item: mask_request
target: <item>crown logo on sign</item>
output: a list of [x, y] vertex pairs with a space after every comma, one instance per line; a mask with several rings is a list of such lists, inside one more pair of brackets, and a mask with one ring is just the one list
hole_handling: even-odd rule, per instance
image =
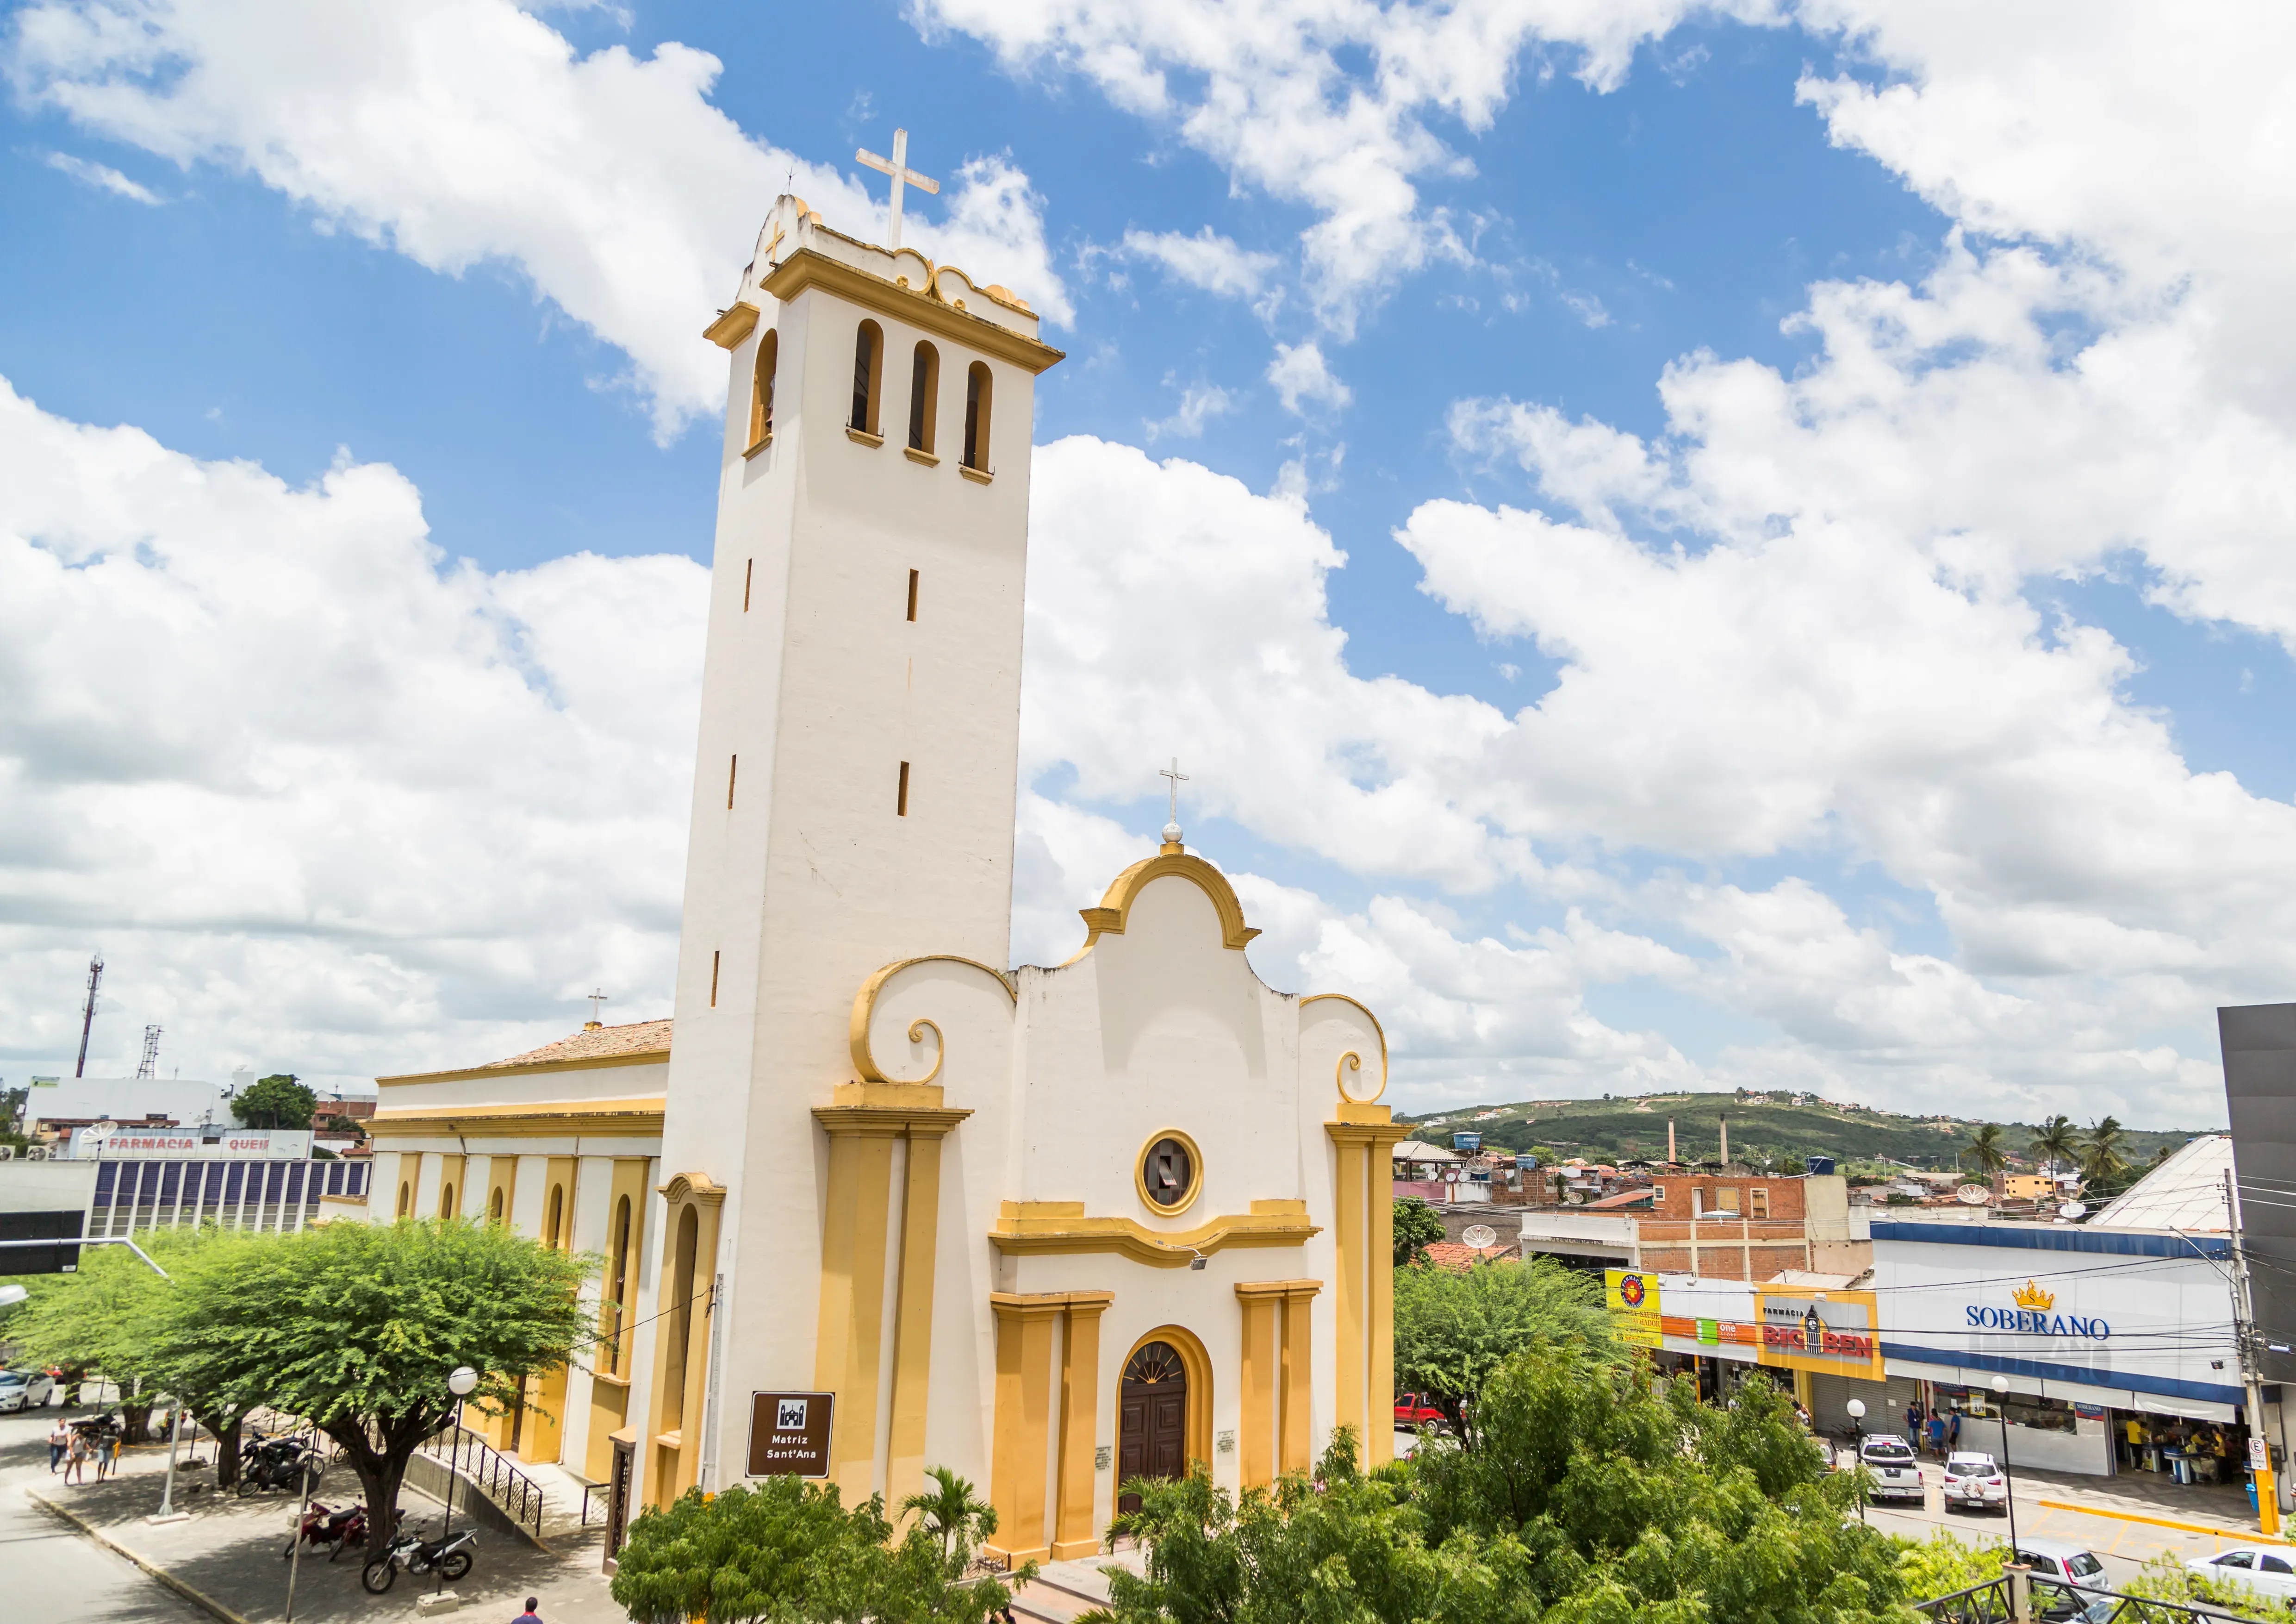
[[2054, 1294], [2041, 1288], [2030, 1277], [2025, 1285], [2013, 1293], [2013, 1300], [2019, 1308], [2040, 1311], [2048, 1311], [2054, 1308]]

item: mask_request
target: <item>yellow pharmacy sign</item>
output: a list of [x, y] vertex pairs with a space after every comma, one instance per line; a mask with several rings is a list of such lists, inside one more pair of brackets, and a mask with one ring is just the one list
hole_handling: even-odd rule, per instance
[[1657, 1275], [1636, 1271], [1612, 1269], [1605, 1271], [1605, 1300], [1620, 1338], [1630, 1345], [1654, 1348], [1661, 1347], [1660, 1301], [1660, 1282]]

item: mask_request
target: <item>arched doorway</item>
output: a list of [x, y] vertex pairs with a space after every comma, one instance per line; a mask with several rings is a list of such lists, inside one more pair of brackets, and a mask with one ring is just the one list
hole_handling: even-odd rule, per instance
[[[1120, 1382], [1118, 1479], [1119, 1483], [1136, 1476], [1177, 1479], [1187, 1472], [1189, 1388], [1185, 1366], [1177, 1349], [1161, 1340], [1146, 1342], [1135, 1351], [1125, 1366]], [[1116, 1506], [1120, 1514], [1138, 1510], [1138, 1496], [1121, 1495]]]

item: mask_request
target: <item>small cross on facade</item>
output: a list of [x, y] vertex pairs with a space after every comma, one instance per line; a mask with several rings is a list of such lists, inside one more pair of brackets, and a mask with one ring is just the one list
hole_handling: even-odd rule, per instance
[[584, 995], [594, 1004], [593, 1017], [590, 1024], [594, 1027], [601, 1025], [600, 1014], [603, 1003], [610, 1000], [608, 995], [604, 995], [602, 990], [597, 990], [590, 995]]
[[938, 194], [938, 182], [906, 167], [907, 132], [904, 129], [896, 128], [890, 161], [864, 149], [857, 151], [857, 161], [891, 176], [890, 215], [886, 247], [897, 252], [900, 246], [904, 185], [914, 185], [930, 194]]
[[1177, 817], [1177, 802], [1178, 783], [1188, 781], [1188, 775], [1179, 770], [1176, 756], [1167, 769], [1158, 769], [1158, 774], [1169, 781], [1169, 821], [1161, 832], [1164, 852], [1176, 853], [1182, 849], [1182, 832]]

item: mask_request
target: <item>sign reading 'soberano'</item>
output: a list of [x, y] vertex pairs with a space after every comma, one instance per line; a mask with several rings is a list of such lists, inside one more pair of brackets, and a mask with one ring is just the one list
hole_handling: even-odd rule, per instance
[[1965, 1309], [1967, 1325], [1975, 1328], [2025, 1334], [2103, 1341], [2111, 1336], [2110, 1324], [2103, 1318], [2053, 1312], [2056, 1296], [2029, 1278], [2025, 1285], [2013, 1293], [2013, 1308], [1972, 1303]]

